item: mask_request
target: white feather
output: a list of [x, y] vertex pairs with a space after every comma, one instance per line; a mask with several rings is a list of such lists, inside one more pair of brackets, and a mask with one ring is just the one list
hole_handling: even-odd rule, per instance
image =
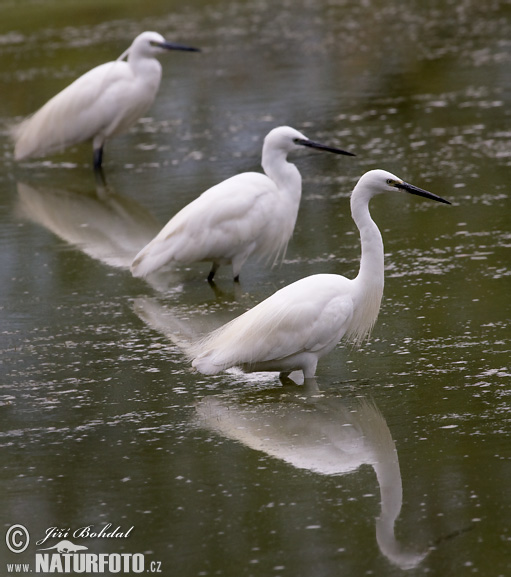
[[273, 182], [264, 175], [256, 173], [245, 173], [233, 177], [209, 189], [175, 215], [160, 232], [134, 259], [132, 269], [134, 276], [144, 277], [168, 263], [216, 262], [220, 264], [229, 264], [236, 260], [241, 261], [239, 268], [249, 256], [276, 258], [284, 253], [295, 222], [298, 206], [287, 227], [278, 222], [287, 215], [281, 215], [279, 209], [279, 192]]
[[193, 366], [205, 374], [215, 374], [233, 365], [250, 371], [269, 370], [289, 371], [306, 369], [317, 363], [317, 359], [332, 350], [349, 327], [353, 314], [353, 301], [349, 290], [351, 281], [337, 275], [312, 275], [285, 287], [242, 315], [195, 344], [189, 352], [193, 360]]
[[[244, 263], [250, 257], [274, 259], [283, 258], [296, 222], [302, 191], [301, 175], [296, 167], [287, 161], [288, 153], [303, 146], [321, 146], [308, 140], [303, 134], [292, 128], [284, 126], [273, 129], [265, 138], [262, 154], [262, 164], [265, 174], [250, 172], [235, 176], [209, 189], [175, 215], [155, 238], [135, 258], [132, 265], [133, 276], [145, 277], [168, 263], [185, 264], [204, 261], [212, 261], [213, 267], [208, 277], [211, 281], [219, 265], [232, 264], [233, 276], [236, 280]], [[343, 151], [326, 147], [331, 152], [347, 154]]]
[[190, 350], [192, 365], [204, 374], [213, 374], [234, 366], [250, 371], [279, 371], [283, 373], [301, 370], [307, 380], [314, 376], [318, 360], [334, 348], [342, 337], [358, 345], [369, 336], [378, 316], [384, 285], [384, 249], [381, 235], [369, 212], [369, 201], [375, 195], [400, 189], [443, 202], [443, 199], [407, 184], [390, 173], [380, 170], [374, 170], [365, 174], [356, 185], [351, 197], [352, 216], [360, 232], [362, 251], [359, 274], [352, 280], [339, 275], [323, 274], [306, 277], [280, 290], [253, 308], [198, 342]]
[[13, 129], [12, 134], [15, 144], [15, 158], [18, 160], [49, 155], [81, 142], [93, 139], [93, 150], [101, 149], [106, 140], [128, 130], [149, 108], [154, 100], [159, 88], [161, 77], [161, 65], [154, 56], [162, 51], [161, 44], [165, 42], [163, 37], [155, 32], [144, 32], [135, 38], [132, 44], [125, 53], [129, 56], [127, 61], [117, 60], [97, 66], [80, 77], [47, 102], [44, 106]]

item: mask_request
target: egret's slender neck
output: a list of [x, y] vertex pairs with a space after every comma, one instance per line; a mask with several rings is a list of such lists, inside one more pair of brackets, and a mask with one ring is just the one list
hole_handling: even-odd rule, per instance
[[353, 219], [360, 232], [361, 246], [361, 259], [359, 272], [357, 278], [366, 283], [383, 287], [384, 277], [384, 248], [381, 233], [372, 218], [369, 211], [369, 204], [370, 196], [367, 192], [355, 188], [351, 197], [351, 209]]
[[284, 150], [267, 147], [263, 147], [262, 158], [262, 167], [268, 177], [275, 182], [280, 191], [284, 191], [293, 202], [299, 204], [301, 196], [302, 185], [302, 181], [300, 173], [295, 165], [287, 161], [287, 154]]
[[352, 217], [360, 232], [361, 246], [361, 256], [359, 273], [353, 282], [358, 286], [354, 294], [354, 311], [352, 323], [347, 336], [356, 344], [360, 344], [370, 333], [378, 315], [383, 294], [384, 278], [384, 250], [382, 238], [379, 229], [371, 217], [368, 205], [372, 194], [364, 189], [355, 187], [351, 197], [351, 205]]
[[162, 74], [162, 68], [160, 63], [154, 55], [148, 55], [140, 53], [139, 51], [132, 47], [129, 52], [126, 60], [136, 76], [144, 79], [144, 82], [155, 86], [157, 90], [159, 86]]

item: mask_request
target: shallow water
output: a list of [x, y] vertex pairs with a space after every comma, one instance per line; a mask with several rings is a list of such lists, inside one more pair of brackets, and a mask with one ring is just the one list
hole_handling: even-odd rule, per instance
[[[316, 1], [187, 3], [116, 1], [60, 2], [25, 0], [0, 5], [0, 266], [0, 443], [3, 467], [0, 479], [0, 520], [3, 532], [16, 523], [26, 526], [32, 538], [28, 549], [17, 556], [0, 543], [0, 563], [34, 563], [37, 543], [51, 526], [72, 531], [84, 526], [134, 528], [127, 539], [67, 538], [94, 553], [144, 553], [146, 570], [161, 568], [164, 575], [285, 576], [308, 575], [508, 575], [511, 564], [510, 416], [511, 338], [510, 100], [509, 7], [500, 2], [432, 2], [420, 7], [391, 2]], [[357, 351], [341, 346], [320, 361], [317, 375], [320, 392], [282, 386], [275, 375], [244, 375], [236, 371], [212, 378], [194, 374], [170, 335], [205, 331], [237, 315], [284, 285], [316, 271], [356, 275], [360, 243], [349, 214], [349, 194], [360, 174], [379, 166], [452, 201], [451, 207], [415, 198], [375, 198], [370, 209], [383, 234], [386, 252], [386, 284], [381, 314], [370, 341]], [[220, 269], [215, 292], [205, 281], [208, 264], [193, 265], [145, 282], [132, 278], [126, 268], [133, 254], [178, 210], [206, 188], [237, 172], [259, 169], [262, 138], [275, 125], [290, 124], [313, 138], [356, 152], [355, 159], [304, 151], [293, 156], [305, 183], [296, 230], [283, 264], [272, 269], [253, 261], [243, 268], [241, 286], [233, 286], [228, 268]], [[50, 158], [14, 163], [7, 129], [88, 68], [119, 55], [139, 31], [155, 28], [170, 39], [203, 48], [201, 54], [170, 54], [162, 57], [164, 73], [160, 93], [149, 114], [126, 135], [108, 143], [105, 153], [106, 187], [98, 186], [90, 167], [91, 151], [87, 143]]]

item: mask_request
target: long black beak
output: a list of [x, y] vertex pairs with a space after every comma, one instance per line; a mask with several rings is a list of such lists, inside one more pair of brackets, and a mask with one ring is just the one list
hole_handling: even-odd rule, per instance
[[425, 190], [405, 182], [396, 182], [395, 187], [403, 190], [409, 193], [419, 196], [450, 205], [450, 202], [436, 195]]
[[294, 141], [296, 144], [329, 152], [337, 154], [345, 155], [350, 156], [355, 156], [355, 154], [343, 150], [318, 143], [307, 139], [295, 138]]
[[156, 46], [158, 46], [164, 49], [171, 50], [187, 51], [194, 52], [200, 52], [200, 49], [196, 48], [168, 42], [164, 41], [166, 42], [153, 42], [152, 44]]

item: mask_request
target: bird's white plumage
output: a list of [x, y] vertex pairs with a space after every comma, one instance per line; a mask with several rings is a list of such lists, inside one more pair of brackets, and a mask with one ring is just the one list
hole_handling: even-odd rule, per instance
[[132, 270], [133, 276], [144, 277], [169, 263], [189, 264], [194, 262], [209, 261], [214, 263], [210, 279], [220, 264], [232, 264], [234, 278], [238, 277], [243, 263], [252, 255], [259, 258], [283, 256], [296, 222], [301, 196], [301, 176], [296, 166], [287, 161], [288, 152], [300, 148], [304, 141], [309, 142], [303, 134], [292, 128], [284, 126], [273, 129], [265, 138], [262, 154], [262, 164], [265, 174], [251, 172], [237, 175], [209, 189], [175, 215], [157, 236], [134, 259]]
[[152, 94], [141, 90], [136, 78], [127, 62], [121, 61], [103, 64], [83, 75], [53, 98], [31, 117], [24, 121], [15, 131], [16, 144], [15, 153], [16, 160], [48, 155], [62, 150], [77, 143], [97, 137], [104, 140], [124, 131], [149, 108], [153, 101], [156, 91]]
[[281, 214], [277, 205], [279, 193], [274, 183], [263, 174], [255, 173], [244, 173], [233, 177], [209, 189], [175, 215], [160, 232], [136, 257], [132, 265], [132, 271], [135, 276], [144, 277], [168, 263], [189, 263], [206, 261], [221, 264], [233, 264], [233, 276], [237, 276], [243, 264], [249, 256], [276, 258], [283, 254], [293, 230], [298, 208], [294, 207], [293, 213]]
[[49, 155], [81, 142], [92, 139], [94, 150], [100, 150], [106, 140], [128, 130], [132, 124], [147, 111], [155, 99], [161, 80], [161, 66], [156, 58], [157, 54], [163, 51], [164, 38], [156, 32], [145, 32], [137, 36], [123, 56], [127, 54], [127, 61], [119, 60], [106, 63], [96, 67], [84, 74], [56, 95], [35, 113], [13, 129], [16, 160]]
[[384, 249], [380, 232], [370, 215], [368, 206], [371, 198], [380, 193], [401, 189], [442, 202], [446, 201], [406, 183], [392, 174], [382, 170], [374, 170], [364, 174], [355, 187], [351, 197], [352, 216], [360, 232], [362, 251], [359, 273], [355, 279], [351, 280], [339, 275], [325, 274], [312, 275], [283, 288], [250, 310], [191, 346], [189, 352], [194, 367], [204, 374], [214, 374], [233, 366], [252, 371], [279, 371], [283, 373], [301, 370], [306, 379], [314, 376], [318, 360], [334, 348], [342, 337], [358, 345], [370, 334], [378, 315], [384, 286]]
[[231, 366], [237, 366], [250, 371], [268, 370], [283, 371], [303, 370], [314, 374], [318, 358], [332, 350], [349, 327], [353, 316], [354, 303], [349, 290], [349, 280], [337, 275], [324, 274], [307, 277], [283, 288], [242, 315], [216, 331], [192, 347], [190, 354], [194, 357], [193, 366], [205, 374], [214, 374]]

